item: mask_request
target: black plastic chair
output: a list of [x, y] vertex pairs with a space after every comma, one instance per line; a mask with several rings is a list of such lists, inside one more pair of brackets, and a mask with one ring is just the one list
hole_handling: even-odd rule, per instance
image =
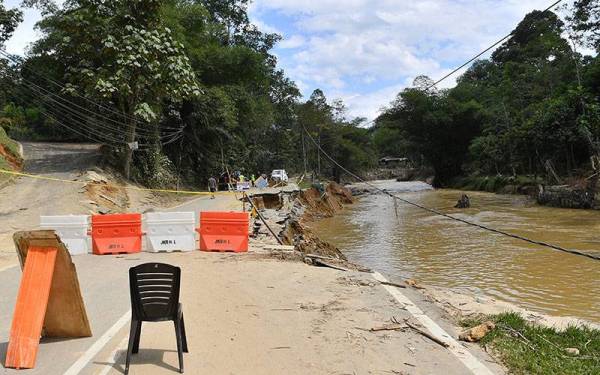
[[179, 301], [181, 268], [161, 263], [147, 263], [130, 268], [129, 272], [132, 315], [129, 341], [126, 360], [125, 374], [128, 374], [131, 355], [138, 352], [141, 332], [142, 322], [173, 321], [175, 327], [180, 373], [183, 373], [183, 352], [188, 352], [182, 307]]

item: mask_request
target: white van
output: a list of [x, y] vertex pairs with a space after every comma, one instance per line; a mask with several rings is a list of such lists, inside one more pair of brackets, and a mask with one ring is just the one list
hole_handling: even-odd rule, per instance
[[272, 179], [277, 182], [288, 182], [288, 176], [285, 170], [281, 169], [283, 170], [273, 170], [271, 174], [271, 179]]

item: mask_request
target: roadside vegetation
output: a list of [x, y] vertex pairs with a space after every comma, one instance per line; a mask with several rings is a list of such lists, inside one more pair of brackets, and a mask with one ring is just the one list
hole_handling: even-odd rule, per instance
[[452, 188], [475, 191], [483, 191], [497, 193], [528, 193], [528, 191], [535, 190], [539, 184], [543, 183], [543, 179], [540, 177], [528, 176], [495, 175], [497, 176], [477, 176], [471, 175], [469, 176], [455, 178], [449, 182], [448, 186]]
[[[417, 77], [413, 86], [401, 91], [372, 124], [361, 118], [349, 118], [343, 101], [327, 98], [319, 88], [303, 99], [297, 86], [279, 67], [273, 50], [282, 36], [260, 30], [248, 17], [249, 0], [112, 0], [67, 0], [59, 7], [51, 0], [25, 0], [24, 5], [39, 8], [44, 16], [37, 26], [43, 37], [32, 45], [24, 59], [0, 55], [0, 123], [12, 138], [101, 142], [108, 159], [128, 177], [146, 185], [164, 186], [180, 182], [204, 186], [208, 177], [229, 169], [255, 175], [284, 167], [289, 172], [339, 180], [344, 173], [319, 153], [305, 131], [332, 157], [359, 174], [376, 167], [378, 158], [389, 156], [410, 158], [411, 166], [433, 168], [436, 186], [451, 186], [460, 178], [471, 177], [465, 185], [480, 190], [495, 191], [519, 176], [557, 184], [579, 175], [593, 189], [598, 178], [586, 179], [600, 169], [600, 56], [581, 54], [582, 49], [600, 51], [600, 11], [595, 1], [576, 0], [561, 12], [566, 18], [551, 11], [534, 11], [527, 15], [489, 58], [477, 61], [461, 76], [453, 89], [437, 89], [429, 77]], [[7, 10], [0, 1], [0, 47], [21, 21], [21, 10]]]
[[19, 148], [17, 142], [8, 137], [6, 133], [2, 127], [0, 127], [0, 169], [15, 169], [15, 164], [20, 165], [22, 161], [21, 160], [21, 156], [19, 152]]
[[[342, 101], [329, 100], [319, 89], [303, 101], [297, 87], [277, 65], [277, 59], [271, 51], [282, 36], [262, 31], [249, 20], [247, 12], [249, 0], [133, 0], [101, 1], [71, 0], [58, 7], [51, 1], [29, 0], [24, 3], [41, 9], [44, 17], [37, 26], [44, 36], [32, 45], [26, 58], [18, 60], [1, 56], [0, 115], [9, 134], [20, 139], [70, 140], [99, 142], [107, 145], [107, 157], [127, 176], [147, 185], [166, 186], [178, 180], [191, 184], [204, 186], [208, 177], [229, 170], [240, 170], [248, 175], [263, 173], [282, 168], [300, 174], [307, 170], [329, 177], [339, 176], [342, 172], [321, 158], [304, 133], [304, 127], [335, 158], [341, 160], [353, 171], [371, 168], [375, 160], [368, 131], [362, 127], [364, 119], [348, 119]], [[138, 142], [139, 150], [133, 152], [128, 144]]]
[[478, 325], [487, 320], [495, 322], [496, 328], [483, 338], [480, 343], [488, 350], [495, 354], [509, 370], [512, 374], [535, 374], [544, 375], [567, 374], [600, 374], [600, 331], [584, 327], [578, 327], [572, 326], [562, 331], [533, 324], [528, 322], [517, 313], [505, 313], [479, 319], [471, 319], [463, 321], [462, 325], [470, 328]]
[[[475, 62], [458, 80], [457, 86], [448, 90], [437, 90], [429, 77], [419, 77], [412, 88], [406, 88], [378, 119], [373, 129], [375, 142], [386, 152], [396, 151], [418, 161], [421, 156], [436, 170], [436, 185], [447, 186], [458, 176], [523, 176], [542, 177], [550, 183], [561, 183], [555, 179], [581, 173], [588, 178], [599, 165], [593, 165], [591, 157], [600, 155], [600, 91], [598, 85], [600, 70], [600, 57], [580, 55], [582, 45], [596, 50], [600, 49], [600, 11], [596, 2], [575, 1], [572, 9], [564, 10], [568, 15], [566, 23], [551, 11], [533, 11], [512, 31], [512, 37], [498, 47], [489, 58]], [[487, 180], [483, 186], [473, 186], [484, 190], [496, 190], [498, 181]]]

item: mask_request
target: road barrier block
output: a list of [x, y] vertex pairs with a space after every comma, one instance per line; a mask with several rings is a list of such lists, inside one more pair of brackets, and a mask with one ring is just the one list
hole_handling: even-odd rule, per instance
[[92, 235], [93, 253], [97, 255], [132, 253], [137, 253], [141, 251], [142, 226], [141, 214], [126, 214], [92, 215]]
[[88, 230], [89, 224], [89, 217], [86, 215], [68, 215], [66, 216], [40, 216], [40, 228], [54, 230], [66, 246], [71, 255], [78, 255], [90, 253]]
[[200, 251], [218, 251], [247, 252], [249, 239], [249, 213], [245, 212], [200, 212], [200, 226], [197, 230], [200, 234]]
[[195, 216], [194, 212], [155, 212], [144, 214], [144, 228], [145, 228], [147, 251], [152, 252], [191, 251], [196, 250]]

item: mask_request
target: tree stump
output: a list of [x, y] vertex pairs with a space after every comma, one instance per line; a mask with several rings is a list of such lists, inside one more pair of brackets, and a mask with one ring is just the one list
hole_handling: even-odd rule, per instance
[[455, 208], [465, 209], [466, 208], [471, 208], [470, 199], [466, 194], [463, 194], [459, 200], [458, 200], [456, 206], [455, 204]]

